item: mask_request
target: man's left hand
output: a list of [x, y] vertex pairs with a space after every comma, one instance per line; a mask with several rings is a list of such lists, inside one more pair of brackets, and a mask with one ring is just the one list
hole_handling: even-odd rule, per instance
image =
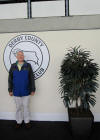
[[34, 95], [35, 93], [36, 92], [31, 92], [31, 95]]

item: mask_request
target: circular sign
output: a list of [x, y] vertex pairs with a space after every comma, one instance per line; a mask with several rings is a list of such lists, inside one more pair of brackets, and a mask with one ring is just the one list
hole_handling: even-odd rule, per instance
[[17, 61], [16, 56], [17, 52], [19, 51], [23, 51], [24, 55], [24, 59], [29, 63], [31, 64], [34, 74], [36, 80], [37, 79], [43, 75], [47, 69], [49, 64], [50, 58], [49, 52], [47, 47], [45, 43], [38, 37], [34, 35], [30, 34], [23, 34], [19, 35], [10, 40], [6, 46], [6, 47], [4, 51], [4, 63], [7, 70], [8, 72], [11, 66], [11, 64], [15, 63]]

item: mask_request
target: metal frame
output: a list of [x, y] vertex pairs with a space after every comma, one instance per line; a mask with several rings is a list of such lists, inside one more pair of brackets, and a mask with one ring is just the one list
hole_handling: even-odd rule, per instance
[[65, 16], [69, 16], [69, 0], [65, 0]]
[[28, 0], [27, 5], [27, 15], [28, 19], [32, 18], [32, 13], [31, 6], [32, 8], [31, 4], [31, 0]]

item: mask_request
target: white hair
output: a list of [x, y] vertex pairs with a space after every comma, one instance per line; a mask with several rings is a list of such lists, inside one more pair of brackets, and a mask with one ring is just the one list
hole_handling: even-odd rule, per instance
[[16, 57], [18, 53], [21, 52], [24, 54], [23, 52], [24, 51], [18, 48], [16, 49], [15, 50], [14, 48], [13, 53]]

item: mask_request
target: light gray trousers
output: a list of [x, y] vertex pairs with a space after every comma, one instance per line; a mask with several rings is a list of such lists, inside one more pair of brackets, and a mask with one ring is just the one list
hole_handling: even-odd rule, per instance
[[24, 96], [20, 97], [14, 96], [14, 98], [16, 105], [16, 120], [18, 124], [21, 124], [24, 119], [25, 124], [26, 123], [30, 122], [30, 113], [29, 109], [30, 95], [28, 96]]

